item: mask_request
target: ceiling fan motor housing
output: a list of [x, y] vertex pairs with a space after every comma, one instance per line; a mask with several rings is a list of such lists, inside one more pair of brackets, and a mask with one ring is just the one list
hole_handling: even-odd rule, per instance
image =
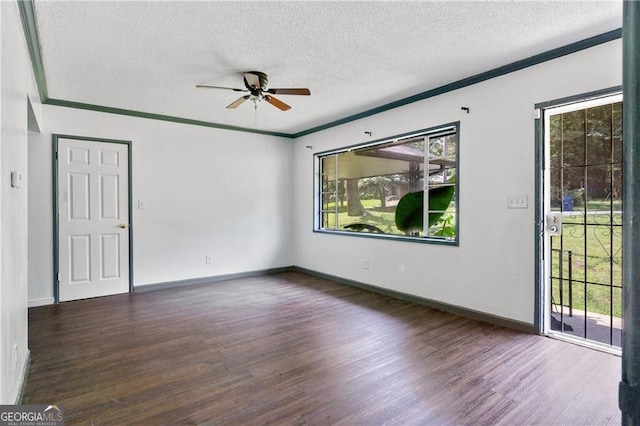
[[[267, 87], [268, 83], [268, 77], [265, 73], [257, 71], [250, 71], [246, 73], [245, 72], [244, 82], [245, 86], [250, 90], [260, 89], [264, 89]], [[251, 83], [247, 81], [246, 74], [252, 74], [258, 77], [259, 85], [259, 87], [254, 87]]]

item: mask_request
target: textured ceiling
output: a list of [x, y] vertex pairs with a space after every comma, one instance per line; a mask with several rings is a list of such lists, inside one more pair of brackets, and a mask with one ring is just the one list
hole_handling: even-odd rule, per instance
[[[622, 27], [622, 1], [539, 1], [465, 2], [455, 1], [321, 2], [317, 1], [207, 2], [34, 1], [34, 7], [49, 98], [164, 115], [274, 132], [295, 133], [355, 114], [556, 48]], [[256, 112], [249, 102], [232, 111], [224, 108], [240, 95], [232, 91], [197, 89], [196, 84], [242, 87], [242, 72], [252, 70], [267, 72], [270, 87], [309, 87], [312, 96], [277, 96], [292, 106], [291, 110], [284, 112], [262, 102]]]

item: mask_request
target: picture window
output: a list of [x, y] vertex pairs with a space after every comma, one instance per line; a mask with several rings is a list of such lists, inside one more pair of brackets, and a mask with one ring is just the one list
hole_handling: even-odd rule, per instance
[[459, 122], [327, 152], [316, 154], [317, 175], [316, 220], [315, 231], [374, 237], [404, 239], [425, 242], [458, 243], [459, 161]]

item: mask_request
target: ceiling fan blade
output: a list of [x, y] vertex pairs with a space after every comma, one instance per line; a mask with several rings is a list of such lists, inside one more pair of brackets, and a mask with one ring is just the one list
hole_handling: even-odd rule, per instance
[[269, 95], [265, 95], [264, 100], [274, 106], [283, 111], [289, 110], [292, 107], [287, 104], [274, 97]]
[[228, 109], [232, 109], [236, 108], [250, 98], [250, 95], [246, 95], [242, 97], [241, 97], [227, 106], [225, 107]]
[[232, 88], [228, 87], [216, 86], [199, 84], [195, 86], [198, 88], [208, 88], [217, 89], [230, 90], [240, 92], [245, 92], [249, 90], [244, 89]]
[[246, 82], [250, 87], [261, 88], [260, 78], [259, 75], [249, 72], [245, 72], [244, 74], [244, 78]]
[[310, 95], [310, 90], [306, 88], [271, 88], [265, 91], [272, 94], [287, 95]]

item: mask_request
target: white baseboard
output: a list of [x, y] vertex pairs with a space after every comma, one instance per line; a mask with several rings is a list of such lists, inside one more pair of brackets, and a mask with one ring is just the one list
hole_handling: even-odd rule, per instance
[[54, 304], [54, 300], [53, 296], [48, 298], [44, 298], [29, 300], [28, 303], [28, 307], [34, 307], [47, 305]]

